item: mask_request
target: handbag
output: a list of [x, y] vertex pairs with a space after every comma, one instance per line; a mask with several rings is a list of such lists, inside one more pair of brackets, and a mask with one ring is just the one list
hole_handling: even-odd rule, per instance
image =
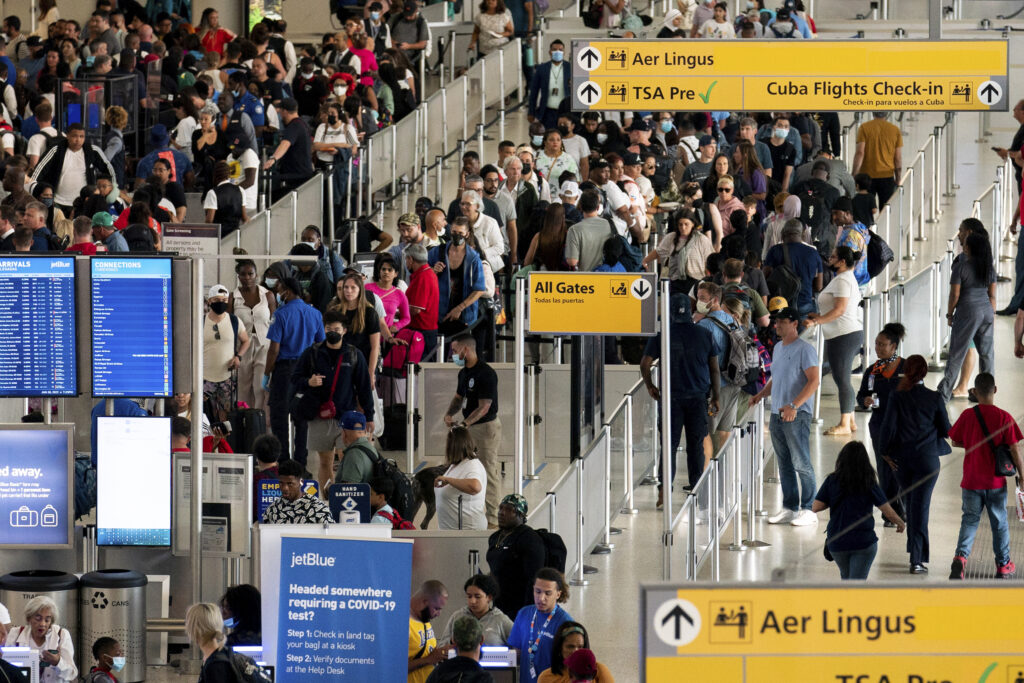
[[1005, 477], [1014, 475], [1016, 471], [1011, 455], [1010, 449], [1007, 444], [995, 444], [984, 420], [980, 406], [975, 406], [974, 411], [984, 436], [994, 457], [994, 470], [995, 476], [1001, 476]]
[[328, 400], [320, 404], [317, 414], [317, 417], [321, 419], [331, 419], [335, 418], [337, 414], [337, 410], [333, 400], [334, 394], [336, 387], [340, 370], [344, 360], [344, 350], [339, 356], [332, 382]]

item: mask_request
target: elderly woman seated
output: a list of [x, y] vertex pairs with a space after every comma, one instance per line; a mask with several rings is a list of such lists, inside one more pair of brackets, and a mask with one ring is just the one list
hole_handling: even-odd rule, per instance
[[5, 643], [8, 646], [28, 647], [39, 651], [40, 661], [40, 683], [50, 683], [77, 680], [79, 672], [75, 663], [74, 644], [70, 632], [58, 624], [60, 615], [57, 606], [51, 598], [44, 596], [37, 596], [28, 601], [24, 609], [25, 625], [13, 627], [8, 634]]

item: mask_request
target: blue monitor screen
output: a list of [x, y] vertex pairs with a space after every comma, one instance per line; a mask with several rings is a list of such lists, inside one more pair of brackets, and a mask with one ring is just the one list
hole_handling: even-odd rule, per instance
[[172, 293], [171, 258], [92, 258], [91, 264], [92, 320], [92, 383], [94, 397], [163, 397], [172, 395]]
[[0, 396], [13, 397], [54, 396], [77, 396], [75, 304], [75, 257], [25, 257], [1, 256], [0, 261]]
[[73, 526], [72, 511], [69, 504], [69, 473], [71, 458], [69, 432], [65, 429], [26, 429], [18, 427], [0, 426], [0, 546], [69, 546], [69, 525]]

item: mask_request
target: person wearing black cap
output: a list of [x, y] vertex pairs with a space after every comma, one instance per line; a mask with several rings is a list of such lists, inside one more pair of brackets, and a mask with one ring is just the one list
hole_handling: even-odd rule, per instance
[[281, 190], [286, 190], [299, 186], [315, 174], [312, 162], [311, 139], [309, 128], [298, 112], [298, 104], [294, 98], [286, 98], [280, 102], [279, 111], [284, 127], [281, 133], [281, 139], [276, 149], [264, 164], [264, 170], [273, 170]]
[[799, 172], [792, 182], [792, 193], [801, 197], [812, 195], [821, 200], [823, 212], [827, 215], [831, 212], [833, 206], [843, 193], [840, 189], [830, 182], [832, 166], [829, 159], [820, 158], [811, 163], [810, 176], [802, 179]]
[[[564, 60], [565, 50], [564, 43], [557, 38], [551, 42], [549, 48], [550, 60], [537, 65], [530, 80], [528, 106], [528, 119], [531, 123], [538, 120], [543, 124], [545, 129], [554, 129], [557, 125], [559, 105], [569, 94], [571, 65], [567, 65]], [[532, 3], [525, 3], [531, 7]]]
[[374, 55], [379, 59], [383, 55], [387, 45], [391, 43], [390, 28], [383, 18], [383, 4], [376, 0], [368, 5], [367, 10], [368, 15], [363, 20], [364, 32], [369, 38], [373, 40], [374, 48]]
[[140, 159], [136, 168], [136, 188], [142, 187], [151, 173], [155, 162], [158, 158], [170, 161], [171, 165], [169, 180], [173, 182], [178, 182], [185, 186], [190, 186], [193, 175], [191, 163], [186, 155], [181, 151], [170, 146], [170, 136], [165, 125], [157, 122], [150, 130], [149, 148], [150, 152]]
[[[401, 51], [414, 67], [414, 73], [417, 69], [420, 61], [424, 56], [429, 56], [429, 50], [431, 37], [427, 22], [419, 13], [419, 7], [416, 0], [406, 0], [402, 6], [402, 13], [393, 20], [390, 25], [390, 32], [393, 46]], [[422, 86], [418, 83], [416, 92], [422, 92]]]
[[683, 172], [681, 186], [689, 182], [703, 183], [710, 174], [712, 167], [713, 161], [717, 151], [717, 143], [714, 137], [710, 135], [704, 135], [699, 138], [699, 144], [698, 149], [699, 155], [697, 159], [688, 165]]
[[[831, 221], [838, 229], [838, 238], [835, 246], [847, 246], [854, 252], [854, 257], [858, 259], [853, 269], [853, 273], [859, 286], [863, 288], [868, 284], [871, 279], [867, 269], [867, 246], [870, 241], [870, 232], [864, 224], [854, 221], [852, 212], [853, 208], [852, 200], [846, 197], [840, 197], [833, 205], [831, 213]], [[830, 236], [836, 233], [827, 231]]]
[[809, 436], [812, 412], [811, 401], [820, 383], [820, 368], [814, 347], [799, 337], [800, 314], [795, 308], [787, 307], [774, 314], [775, 326], [780, 338], [773, 351], [771, 378], [762, 390], [749, 399], [749, 405], [754, 406], [766, 396], [771, 395], [770, 435], [778, 461], [783, 494], [782, 509], [767, 519], [770, 524], [791, 524], [795, 526], [809, 526], [817, 523], [817, 517], [811, 510], [816, 489], [815, 473], [810, 458]]
[[[674, 482], [676, 469], [675, 454], [682, 436], [681, 432], [685, 427], [688, 483], [687, 491], [697, 484], [704, 467], [704, 441], [708, 434], [708, 413], [716, 414], [719, 408], [720, 372], [718, 359], [712, 334], [709, 330], [694, 323], [691, 314], [689, 296], [678, 293], [671, 296], [669, 329], [671, 361], [670, 370], [670, 403], [671, 477]], [[648, 340], [641, 363], [641, 375], [651, 397], [658, 401], [663, 398], [659, 388], [653, 382], [651, 370], [654, 361], [660, 358], [661, 343], [660, 334]], [[662, 507], [663, 490], [659, 485], [657, 506]], [[659, 463], [658, 472], [663, 471]]]
[[626, 151], [638, 154], [653, 153], [660, 156], [664, 156], [666, 152], [660, 142], [651, 138], [652, 133], [650, 124], [646, 120], [639, 117], [634, 117], [630, 125], [626, 130], [629, 136], [629, 144]]
[[270, 429], [281, 443], [283, 460], [292, 457], [304, 466], [307, 459], [307, 422], [301, 419], [295, 419], [295, 437], [294, 452], [288, 437], [290, 383], [292, 372], [302, 352], [316, 342], [325, 341], [325, 332], [321, 315], [315, 308], [303, 302], [301, 286], [295, 278], [287, 277], [279, 280], [276, 287], [279, 305], [267, 333], [267, 338], [270, 342], [262, 385], [269, 392], [267, 404], [271, 410]]

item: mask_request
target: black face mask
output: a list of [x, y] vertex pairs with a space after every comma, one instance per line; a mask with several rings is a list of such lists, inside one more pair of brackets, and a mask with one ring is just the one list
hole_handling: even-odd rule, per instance
[[453, 246], [462, 246], [465, 242], [465, 237], [462, 235], [457, 233], [453, 233], [451, 241]]
[[329, 331], [325, 333], [325, 338], [328, 344], [335, 345], [339, 343], [342, 339], [342, 334], [336, 331]]
[[557, 125], [557, 129], [561, 137], [566, 137], [569, 135], [569, 131], [568, 126], [563, 124], [564, 125]]
[[210, 304], [210, 310], [214, 313], [219, 315], [225, 313], [228, 308], [228, 303], [223, 301], [216, 301], [211, 303]]
[[338, 120], [337, 116], [332, 114], [333, 115], [328, 115], [327, 120], [328, 124], [332, 125], [336, 124]]
[[524, 176], [529, 174], [531, 172], [532, 168], [531, 164], [527, 163], [523, 163], [522, 166], [522, 173]]

